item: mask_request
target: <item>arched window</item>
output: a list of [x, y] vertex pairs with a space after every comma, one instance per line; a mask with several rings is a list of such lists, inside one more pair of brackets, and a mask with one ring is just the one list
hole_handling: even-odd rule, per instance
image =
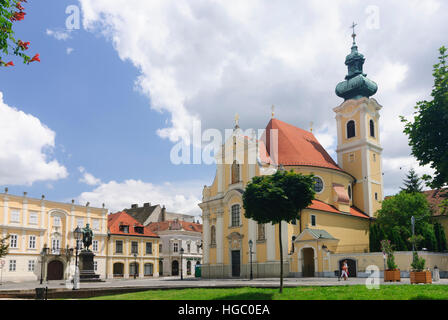
[[144, 266], [144, 275], [147, 276], [153, 276], [153, 264], [151, 263], [146, 263]]
[[350, 201], [352, 198], [352, 189], [350, 184], [348, 187], [348, 194]]
[[187, 261], [187, 275], [191, 275], [191, 261], [189, 261], [191, 260]]
[[348, 139], [352, 138], [356, 136], [355, 122], [352, 120], [350, 120], [347, 124], [347, 137]]
[[231, 173], [232, 175], [232, 184], [235, 184], [240, 182], [240, 166], [236, 160], [235, 160], [232, 165]]
[[163, 261], [161, 260], [159, 260], [159, 276], [163, 276]]
[[239, 227], [240, 225], [240, 206], [238, 205], [233, 205], [231, 208], [231, 226], [234, 227]]
[[371, 137], [375, 137], [375, 125], [373, 120], [370, 120], [370, 135]]
[[210, 240], [210, 244], [212, 245], [216, 245], [216, 227], [214, 225], [212, 226], [211, 227]]
[[265, 225], [263, 224], [258, 224], [257, 233], [257, 239], [258, 241], [262, 241], [265, 240]]

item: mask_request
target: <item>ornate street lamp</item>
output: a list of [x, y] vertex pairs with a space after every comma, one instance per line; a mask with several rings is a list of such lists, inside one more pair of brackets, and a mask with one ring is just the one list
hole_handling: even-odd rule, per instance
[[42, 286], [43, 282], [43, 272], [45, 259], [48, 253], [48, 249], [45, 244], [41, 252], [41, 272], [40, 283]]
[[135, 260], [134, 265], [134, 279], [136, 279], [137, 275], [137, 253], [134, 253], [133, 255]]
[[253, 242], [251, 238], [249, 241], [249, 245], [250, 253], [249, 251], [250, 257], [250, 280], [253, 280], [253, 276], [252, 261], [252, 257], [253, 253], [252, 250], [253, 246]]
[[184, 250], [182, 247], [180, 248], [181, 260], [180, 264], [181, 268], [180, 272], [181, 276], [181, 280], [183, 280], [183, 256]]
[[76, 244], [75, 263], [75, 270], [73, 282], [73, 290], [74, 290], [78, 289], [78, 258], [79, 242], [82, 236], [82, 231], [79, 226], [77, 226], [73, 233], [74, 233], [74, 236]]

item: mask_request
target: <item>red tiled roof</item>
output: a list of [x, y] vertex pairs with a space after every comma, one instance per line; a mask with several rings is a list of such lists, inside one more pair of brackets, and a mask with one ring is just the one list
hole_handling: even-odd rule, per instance
[[350, 207], [350, 213], [344, 213], [338, 210], [334, 207], [330, 205], [319, 200], [313, 200], [313, 202], [308, 208], [308, 209], [324, 211], [324, 212], [328, 212], [341, 214], [354, 216], [362, 218], [369, 219], [369, 216], [358, 209], [354, 207]]
[[267, 148], [267, 151], [270, 152], [271, 141], [271, 129], [278, 130], [278, 157], [274, 154], [269, 154], [269, 156], [279, 164], [286, 165], [294, 165], [311, 166], [328, 168], [337, 170], [341, 170], [312, 133], [276, 119], [271, 119], [265, 130], [262, 140], [264, 140]]
[[[202, 232], [202, 224], [199, 224], [190, 222], [182, 221], [169, 220], [165, 221], [152, 223], [147, 226], [152, 231], [157, 233], [159, 231], [171, 230], [170, 226], [175, 226], [176, 228], [176, 224], [179, 223], [179, 226], [182, 226], [182, 229], [186, 231], [198, 232]], [[175, 229], [171, 229], [174, 230], [180, 230], [177, 228]]]
[[[117, 212], [119, 213], [110, 214], [108, 217], [108, 229], [111, 234], [118, 235], [146, 236], [147, 237], [158, 237], [149, 227], [145, 227], [142, 225], [135, 219], [131, 216], [125, 212]], [[127, 233], [120, 231], [120, 225], [125, 225], [129, 226], [129, 232]], [[135, 231], [134, 227], [143, 227], [143, 234]]]
[[440, 189], [424, 191], [423, 193], [426, 197], [428, 201], [433, 212], [434, 217], [435, 216], [439, 216], [443, 213], [441, 213], [441, 209], [439, 206], [443, 200], [448, 198], [448, 188], [444, 188], [446, 189]]

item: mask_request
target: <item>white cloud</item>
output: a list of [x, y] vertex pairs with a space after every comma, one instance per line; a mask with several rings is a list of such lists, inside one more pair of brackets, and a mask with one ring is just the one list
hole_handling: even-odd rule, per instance
[[62, 40], [64, 41], [70, 38], [71, 38], [70, 33], [70, 31], [64, 30], [65, 31], [57, 30], [46, 29], [46, 34], [53, 37], [57, 40]]
[[84, 167], [80, 167], [78, 168], [79, 172], [83, 174], [82, 178], [79, 179], [79, 182], [81, 182], [91, 186], [95, 186], [101, 184], [101, 180], [95, 177], [91, 174], [86, 171]]
[[90, 202], [94, 206], [100, 207], [104, 202], [111, 213], [128, 208], [135, 203], [141, 204], [148, 202], [155, 204], [165, 205], [168, 211], [182, 213], [199, 215], [201, 211], [198, 205], [200, 203], [201, 187], [204, 184], [198, 181], [187, 181], [172, 183], [166, 183], [158, 185], [133, 179], [122, 182], [111, 181], [100, 185], [91, 192], [84, 192], [77, 198], [80, 203]]
[[[360, 0], [287, 1], [275, 2], [264, 0], [245, 1], [231, 0], [204, 1], [199, 0], [81, 0], [84, 27], [88, 30], [100, 33], [112, 42], [120, 58], [131, 61], [140, 72], [136, 85], [149, 97], [154, 110], [168, 113], [171, 121], [157, 132], [160, 136], [175, 141], [179, 137], [187, 137], [194, 119], [201, 118], [203, 129], [232, 127], [234, 113], [240, 113], [240, 126], [244, 128], [263, 128], [269, 120], [271, 104], [276, 104], [276, 117], [307, 130], [312, 120], [317, 128], [328, 128], [327, 135], [319, 137], [333, 156], [336, 140], [330, 145], [330, 135], [337, 136], [333, 110], [341, 101], [334, 93], [335, 86], [348, 73], [343, 61], [350, 50], [351, 40], [349, 26], [353, 20], [358, 20], [357, 39], [360, 52], [366, 56], [365, 72], [380, 86], [375, 98], [385, 107], [381, 112], [381, 133], [385, 161], [404, 158], [412, 160], [399, 117], [412, 114], [415, 103], [429, 95], [432, 86], [431, 69], [438, 56], [437, 49], [446, 43], [445, 34], [447, 30], [444, 13], [448, 10], [448, 3], [438, 0], [425, 1], [407, 0], [394, 1], [378, 0], [375, 4], [379, 9], [380, 29], [372, 29], [366, 9], [370, 5]], [[385, 189], [398, 189], [397, 180], [384, 175]]]
[[70, 55], [74, 50], [74, 49], [70, 47], [69, 46], [66, 50], [67, 55]]
[[50, 129], [41, 123], [39, 119], [7, 105], [3, 100], [3, 93], [0, 93], [0, 184], [7, 185], [30, 185], [37, 181], [52, 180], [56, 180], [64, 178], [68, 176], [66, 168], [57, 161], [51, 159], [51, 153], [55, 146], [55, 133]]

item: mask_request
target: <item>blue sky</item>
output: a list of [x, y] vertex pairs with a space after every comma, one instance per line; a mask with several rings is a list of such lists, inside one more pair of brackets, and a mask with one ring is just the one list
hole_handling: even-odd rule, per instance
[[[398, 116], [410, 116], [416, 101], [427, 97], [432, 86], [431, 69], [437, 58], [437, 49], [445, 43], [446, 26], [443, 14], [448, 6], [442, 1], [375, 1], [368, 5], [362, 1], [286, 1], [278, 3], [262, 0], [250, 2], [232, 1], [80, 0], [46, 0], [43, 6], [41, 1], [31, 0], [26, 5], [26, 20], [14, 24], [17, 38], [31, 42], [30, 54], [39, 53], [42, 62], [24, 66], [14, 59], [16, 67], [1, 69], [0, 87], [6, 112], [16, 118], [21, 110], [30, 117], [18, 121], [14, 139], [24, 145], [14, 150], [7, 150], [2, 169], [4, 176], [18, 168], [22, 172], [0, 180], [0, 187], [8, 186], [11, 193], [20, 194], [26, 190], [32, 198], [45, 194], [48, 200], [68, 201], [73, 198], [82, 203], [89, 201], [98, 207], [102, 202], [115, 211], [136, 202], [165, 203], [170, 210], [197, 213], [203, 185], [213, 183], [215, 167], [205, 165], [172, 165], [169, 152], [180, 136], [190, 132], [192, 120], [201, 119], [203, 128], [231, 128], [235, 113], [240, 113], [240, 125], [244, 128], [264, 128], [270, 117], [270, 105], [276, 104], [276, 117], [308, 130], [312, 120], [317, 137], [334, 158], [336, 130], [333, 109], [342, 102], [334, 93], [335, 86], [347, 73], [344, 60], [350, 49], [351, 42], [349, 26], [354, 20], [358, 22], [358, 48], [367, 58], [365, 70], [380, 87], [376, 98], [384, 107], [381, 120], [386, 195], [397, 191], [406, 170], [414, 166], [419, 173], [427, 173], [429, 168], [420, 168], [411, 156]], [[66, 7], [77, 5], [81, 11], [82, 27], [72, 32], [66, 30]], [[34, 158], [25, 156], [28, 146], [32, 146]], [[69, 37], [59, 41], [54, 35], [59, 32]], [[23, 133], [22, 126], [40, 133]], [[29, 172], [35, 173], [36, 178], [24, 179]]]

